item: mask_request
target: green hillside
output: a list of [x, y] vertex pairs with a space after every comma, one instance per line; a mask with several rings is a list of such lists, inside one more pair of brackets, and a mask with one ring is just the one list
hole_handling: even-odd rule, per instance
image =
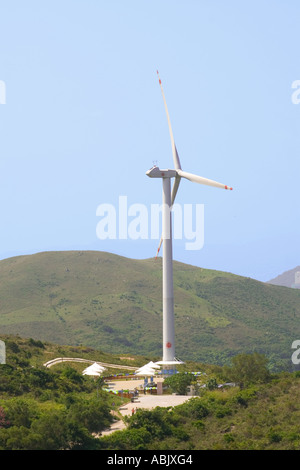
[[[133, 354], [160, 357], [162, 352], [162, 318], [161, 259], [134, 260], [103, 252], [89, 251], [68, 251], [64, 252], [46, 252], [33, 255], [15, 257], [0, 261], [0, 334], [18, 334], [22, 336], [76, 346], [81, 344], [116, 354]], [[292, 341], [300, 338], [300, 291], [284, 287], [271, 285], [233, 274], [199, 268], [174, 261], [175, 324], [176, 332], [176, 355], [182, 359], [221, 364], [228, 363], [230, 358], [240, 352], [259, 352], [267, 355], [274, 369], [291, 365]]]

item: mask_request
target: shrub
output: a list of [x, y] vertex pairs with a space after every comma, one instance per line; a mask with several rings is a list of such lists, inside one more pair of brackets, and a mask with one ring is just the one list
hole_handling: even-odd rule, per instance
[[242, 406], [246, 407], [248, 406], [248, 402], [255, 397], [257, 393], [256, 389], [252, 388], [248, 389], [240, 390], [233, 399], [233, 402], [235, 402], [241, 405]]
[[108, 427], [112, 423], [113, 419], [112, 415], [110, 413], [110, 409], [108, 405], [104, 402], [96, 398], [92, 399], [86, 399], [77, 397], [77, 399], [69, 406], [68, 413], [68, 420], [75, 423], [75, 422], [79, 423], [83, 426], [90, 432], [98, 432]]
[[31, 338], [28, 340], [28, 344], [31, 346], [38, 347], [38, 348], [45, 349], [45, 347], [43, 343], [41, 342], [43, 341], [37, 340], [33, 340], [35, 339]]
[[268, 437], [271, 443], [277, 443], [281, 441], [282, 439], [282, 437], [280, 433], [275, 431], [272, 429], [271, 429], [268, 434]]
[[182, 372], [173, 375], [165, 379], [164, 384], [170, 387], [173, 393], [176, 393], [182, 395], [186, 395], [187, 393], [188, 388], [194, 380], [194, 378], [193, 374], [189, 373]]
[[0, 428], [4, 428], [8, 426], [10, 423], [6, 416], [6, 414], [3, 408], [0, 405]]
[[247, 386], [251, 384], [258, 383], [265, 383], [270, 379], [270, 374], [267, 368], [268, 359], [264, 355], [257, 353], [252, 354], [239, 354], [232, 359], [232, 367], [223, 367], [227, 375], [232, 381], [238, 383], [242, 387]]
[[231, 433], [226, 433], [225, 435], [224, 433], [224, 438], [225, 442], [230, 443], [234, 441], [234, 439], [235, 439], [233, 434]]
[[189, 434], [183, 429], [182, 428], [178, 428], [174, 427], [173, 432], [172, 431], [173, 436], [177, 438], [180, 441], [188, 441], [190, 438]]
[[38, 412], [37, 408], [36, 403], [33, 399], [28, 399], [22, 398], [16, 397], [18, 398], [13, 398], [5, 402], [5, 407], [7, 419], [9, 420], [11, 426], [25, 427], [29, 428], [34, 419], [38, 418]]
[[138, 429], [143, 428], [149, 432], [153, 438], [157, 438], [159, 439], [172, 434], [172, 426], [177, 424], [177, 417], [166, 408], [157, 407], [153, 410], [140, 410], [136, 413], [129, 419], [129, 423], [128, 428], [133, 430], [133, 428]]
[[111, 434], [100, 439], [100, 446], [105, 449], [124, 450], [142, 450], [146, 449], [147, 443], [149, 443], [152, 438], [151, 433], [141, 426], [139, 429], [132, 428], [121, 431], [117, 431]]
[[195, 420], [197, 421], [193, 421], [192, 424], [195, 427], [199, 430], [204, 430], [205, 426], [205, 425], [202, 420]]
[[192, 398], [185, 403], [176, 407], [176, 412], [180, 414], [181, 415], [191, 418], [195, 420], [198, 420], [205, 417], [209, 414], [209, 410], [207, 406], [204, 404], [202, 399], [200, 398]]

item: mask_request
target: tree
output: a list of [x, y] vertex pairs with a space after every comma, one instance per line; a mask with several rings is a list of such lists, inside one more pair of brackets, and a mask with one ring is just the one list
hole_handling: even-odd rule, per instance
[[84, 380], [83, 376], [73, 368], [68, 366], [63, 370], [61, 375], [69, 379], [74, 383], [82, 384]]
[[215, 377], [210, 377], [212, 378], [209, 378], [206, 384], [206, 385], [208, 389], [209, 390], [213, 390], [217, 388], [218, 386], [218, 385], [217, 381]]
[[248, 354], [243, 353], [236, 356], [232, 359], [232, 367], [225, 367], [225, 371], [227, 376], [234, 382], [238, 383], [241, 387], [256, 383], [263, 383], [267, 382], [270, 377], [270, 373], [267, 367], [268, 359], [263, 355], [258, 353]]
[[25, 427], [28, 428], [31, 426], [32, 421], [36, 419], [39, 413], [36, 403], [33, 399], [27, 398], [13, 398], [6, 401], [5, 406], [6, 411], [6, 415], [9, 421], [11, 426]]
[[6, 427], [10, 424], [7, 418], [6, 419], [6, 415], [4, 410], [0, 405], [0, 428], [2, 428]]
[[110, 426], [113, 420], [108, 404], [104, 400], [100, 400], [95, 398], [91, 399], [77, 398], [70, 406], [68, 412], [68, 417], [69, 421], [80, 423], [91, 433], [94, 432], [98, 432]]
[[194, 376], [190, 373], [181, 372], [168, 377], [164, 380], [164, 384], [168, 385], [171, 389], [173, 393], [176, 393], [180, 395], [186, 395], [188, 390], [188, 386], [190, 386], [194, 380]]
[[170, 413], [168, 409], [160, 407], [156, 407], [152, 410], [139, 410], [131, 417], [127, 418], [128, 426], [128, 430], [136, 429], [140, 430], [141, 429], [148, 432], [152, 438], [163, 439], [166, 435], [171, 435], [174, 427], [177, 423], [176, 419], [172, 413]]

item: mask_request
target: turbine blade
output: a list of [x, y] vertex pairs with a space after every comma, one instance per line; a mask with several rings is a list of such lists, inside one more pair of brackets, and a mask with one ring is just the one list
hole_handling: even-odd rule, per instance
[[187, 179], [193, 182], [200, 184], [207, 185], [224, 189], [232, 190], [233, 188], [221, 183], [196, 175], [180, 170], [176, 171], [179, 175], [179, 176]]
[[173, 135], [170, 119], [168, 110], [164, 93], [160, 77], [159, 78], [159, 73], [157, 70], [157, 73], [162, 94], [164, 102], [165, 109], [167, 117], [171, 142], [173, 158], [175, 169], [181, 169], [181, 166], [178, 154]]
[[162, 236], [161, 235], [160, 243], [159, 244], [155, 258], [156, 260], [159, 253], [163, 240]]
[[173, 206], [176, 196], [180, 182], [181, 178], [180, 176], [176, 175], [172, 189], [171, 198], [171, 206]]

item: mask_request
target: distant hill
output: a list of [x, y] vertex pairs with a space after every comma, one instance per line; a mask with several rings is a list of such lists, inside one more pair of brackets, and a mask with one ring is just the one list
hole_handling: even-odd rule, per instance
[[[90, 251], [64, 251], [60, 252], [48, 252], [10, 258], [0, 261], [0, 334], [11, 334], [68, 345], [84, 345], [110, 353], [162, 356], [162, 266], [161, 259], [134, 260], [104, 252]], [[300, 290], [272, 285], [224, 272], [204, 269], [180, 263], [174, 262], [175, 323], [176, 335], [176, 354], [180, 359], [219, 364], [230, 363], [230, 358], [238, 353], [255, 351], [266, 354], [275, 369], [291, 365], [292, 341], [300, 338]]]
[[295, 287], [295, 274], [300, 271], [300, 265], [296, 267], [287, 271], [268, 281], [269, 284], [290, 287]]

